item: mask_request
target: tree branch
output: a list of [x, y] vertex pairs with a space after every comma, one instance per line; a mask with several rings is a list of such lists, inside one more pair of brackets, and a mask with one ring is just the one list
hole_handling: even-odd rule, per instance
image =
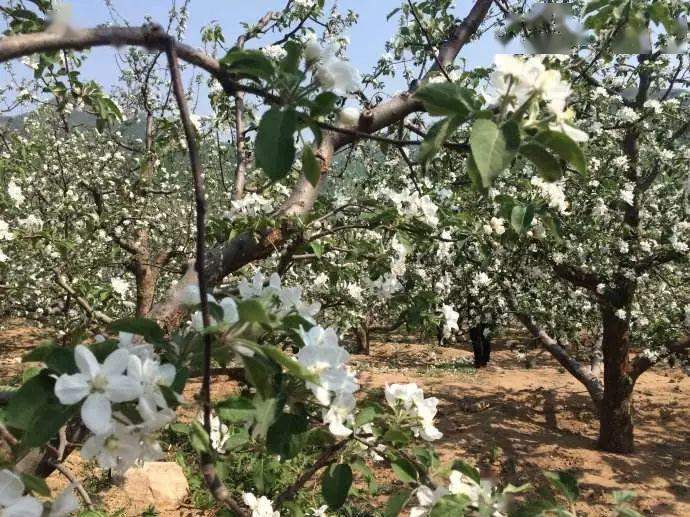
[[668, 346], [665, 352], [654, 358], [650, 357], [645, 354], [638, 354], [632, 362], [630, 375], [634, 381], [641, 375], [661, 360], [674, 356], [681, 356], [686, 360], [690, 359], [690, 337], [686, 336]]
[[54, 270], [56, 284], [72, 296], [79, 306], [83, 308], [86, 313], [96, 319], [97, 319], [106, 324], [113, 323], [114, 319], [102, 312], [95, 309], [89, 304], [87, 300], [80, 296], [69, 283], [66, 277], [57, 270]]
[[603, 397], [603, 387], [599, 379], [595, 377], [581, 364], [569, 355], [559, 342], [551, 337], [543, 330], [539, 328], [533, 318], [529, 314], [523, 313], [516, 313], [516, 316], [534, 338], [538, 339], [543, 347], [570, 373], [585, 386], [596, 405], [600, 403]]

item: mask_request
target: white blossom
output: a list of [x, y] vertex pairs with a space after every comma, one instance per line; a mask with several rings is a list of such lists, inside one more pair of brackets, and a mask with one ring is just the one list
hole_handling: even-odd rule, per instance
[[129, 362], [129, 354], [126, 350], [120, 349], [116, 350], [109, 355], [101, 366], [91, 351], [83, 345], [78, 345], [75, 349], [74, 355], [77, 366], [80, 372], [72, 375], [64, 374], [57, 379], [55, 386], [55, 394], [62, 404], [71, 405], [84, 400], [81, 409], [81, 416], [85, 425], [94, 433], [106, 433], [112, 424], [111, 419], [112, 412], [111, 404], [136, 400], [141, 395], [141, 385], [134, 379], [124, 374]]
[[251, 511], [252, 509], [251, 517], [280, 517], [280, 511], [273, 511], [272, 501], [264, 496], [257, 498], [253, 493], [245, 492], [242, 497], [244, 503]]
[[0, 514], [3, 517], [40, 517], [43, 513], [43, 505], [35, 498], [31, 496], [23, 496], [25, 489], [24, 484], [19, 476], [9, 470], [4, 469], [0, 471]]

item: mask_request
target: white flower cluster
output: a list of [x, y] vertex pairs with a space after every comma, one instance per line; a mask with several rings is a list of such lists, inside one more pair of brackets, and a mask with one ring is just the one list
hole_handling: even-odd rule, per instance
[[429, 225], [435, 227], [438, 225], [439, 219], [437, 215], [438, 207], [428, 195], [419, 196], [419, 193], [405, 189], [397, 193], [389, 188], [381, 189], [381, 195], [389, 198], [394, 204], [399, 213], [409, 217], [417, 217], [421, 219]]
[[332, 46], [322, 47], [315, 39], [309, 39], [305, 45], [305, 57], [309, 65], [315, 66], [315, 77], [321, 87], [325, 90], [331, 91], [338, 95], [344, 96], [349, 93], [355, 92], [361, 88], [361, 79], [359, 71], [350, 63], [336, 56], [336, 49]]
[[10, 470], [0, 470], [0, 516], [5, 517], [54, 517], [65, 517], [79, 510], [79, 504], [72, 491], [72, 485], [68, 486], [50, 505], [47, 513], [43, 503], [31, 495], [23, 495], [26, 488], [20, 477]]
[[426, 441], [432, 441], [440, 439], [443, 435], [434, 425], [433, 421], [437, 411], [438, 399], [434, 397], [424, 398], [423, 390], [414, 383], [407, 384], [396, 384], [386, 385], [384, 392], [386, 401], [395, 413], [400, 422], [410, 423], [415, 436], [419, 436]]
[[468, 498], [472, 507], [479, 508], [480, 506], [490, 508], [491, 512], [487, 514], [496, 517], [503, 517], [503, 504], [492, 502], [492, 485], [487, 482], [478, 483], [473, 479], [456, 470], [452, 470], [449, 476], [449, 484], [448, 488], [440, 486], [433, 490], [429, 487], [425, 485], [418, 487], [415, 494], [417, 498], [418, 505], [411, 508], [410, 517], [424, 517], [429, 515], [434, 505], [443, 497], [450, 494], [455, 495], [463, 495]]
[[241, 200], [231, 200], [231, 210], [224, 214], [225, 218], [231, 220], [237, 215], [249, 217], [255, 217], [270, 212], [274, 203], [270, 200], [257, 193], [246, 193]]
[[550, 207], [558, 210], [560, 213], [565, 214], [569, 208], [569, 204], [565, 197], [565, 195], [560, 182], [548, 182], [537, 176], [533, 176], [531, 180], [532, 185], [538, 188], [542, 196], [547, 200]]
[[[124, 472], [140, 460], [154, 460], [161, 457], [162, 451], [154, 436], [157, 432], [175, 419], [175, 413], [169, 408], [162, 391], [163, 387], [169, 388], [173, 383], [176, 373], [174, 365], [159, 363], [151, 346], [144, 343], [133, 345], [133, 335], [122, 333], [118, 350], [112, 351], [101, 365], [90, 349], [83, 345], [75, 347], [74, 357], [79, 373], [62, 375], [57, 379], [54, 390], [60, 404], [73, 405], [81, 402], [81, 418], [87, 428], [95, 434], [85, 442], [80, 454], [86, 459], [95, 458], [102, 468], [111, 468]], [[140, 421], [133, 422], [122, 413], [113, 414], [113, 404], [136, 402]]]
[[25, 197], [20, 186], [15, 183], [14, 181], [10, 181], [7, 188], [7, 192], [10, 198], [18, 206], [22, 205], [25, 201]]
[[314, 395], [318, 402], [324, 406], [323, 415], [324, 422], [328, 424], [330, 432], [335, 436], [342, 437], [349, 436], [353, 431], [344, 424], [352, 425], [354, 417], [355, 400], [353, 394], [359, 387], [355, 375], [350, 370], [347, 365], [350, 355], [339, 343], [338, 337], [334, 329], [315, 326], [308, 331], [300, 330], [300, 336], [304, 345], [297, 354], [297, 361], [307, 370], [318, 377], [318, 383], [308, 382], [307, 385]]
[[261, 50], [264, 55], [270, 59], [276, 60], [280, 60], [287, 56], [287, 51], [282, 47], [278, 45], [270, 45], [262, 48]]
[[635, 184], [632, 182], [626, 182], [623, 187], [620, 191], [620, 198], [627, 204], [632, 206], [634, 202], [634, 192]]
[[0, 240], [5, 240], [9, 241], [13, 239], [13, 235], [9, 230], [9, 224], [5, 221], [4, 220], [0, 219]]
[[505, 219], [501, 218], [492, 217], [489, 223], [483, 225], [483, 229], [486, 234], [490, 236], [493, 232], [498, 236], [504, 235], [505, 231]]
[[588, 135], [570, 124], [573, 118], [573, 113], [565, 108], [567, 99], [571, 94], [570, 84], [562, 78], [559, 71], [546, 68], [543, 63], [543, 56], [531, 57], [527, 59], [511, 55], [497, 54], [495, 58], [495, 70], [490, 77], [490, 88], [485, 96], [490, 105], [504, 106], [509, 111], [516, 111], [534, 99], [544, 101], [548, 109], [555, 118], [549, 127], [553, 130], [565, 133], [575, 141], [582, 142], [588, 139]]
[[458, 321], [459, 317], [459, 313], [454, 310], [453, 306], [445, 304], [440, 308], [444, 318], [443, 333], [444, 337], [446, 338], [450, 337], [453, 330], [459, 331]]
[[111, 280], [111, 286], [114, 292], [119, 295], [123, 297], [127, 295], [130, 289], [128, 282], [122, 278], [118, 277], [112, 277]]
[[251, 517], [280, 517], [280, 511], [273, 511], [272, 501], [264, 496], [257, 498], [252, 492], [247, 492], [243, 494], [242, 499], [245, 505], [251, 510], [252, 510]]
[[268, 278], [262, 273], [257, 271], [252, 278], [251, 282], [244, 277], [239, 284], [239, 291], [241, 299], [264, 298], [271, 298], [274, 302], [272, 309], [279, 315], [284, 316], [293, 311], [306, 320], [313, 323], [314, 317], [320, 311], [321, 305], [319, 302], [308, 303], [302, 299], [303, 290], [300, 286], [286, 287], [282, 286], [280, 276], [275, 272]]

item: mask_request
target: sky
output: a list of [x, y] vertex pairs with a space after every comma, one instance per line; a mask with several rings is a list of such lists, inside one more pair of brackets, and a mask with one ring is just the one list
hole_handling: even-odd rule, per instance
[[[351, 8], [360, 14], [359, 21], [347, 34], [351, 41], [348, 51], [349, 60], [362, 72], [370, 71], [384, 51], [384, 42], [396, 32], [396, 17], [387, 22], [386, 17], [389, 12], [400, 6], [403, 0], [338, 0], [339, 9], [342, 13]], [[183, 42], [201, 47], [200, 31], [203, 26], [213, 21], [218, 22], [223, 28], [226, 42], [234, 42], [243, 29], [240, 22], [253, 23], [269, 10], [280, 10], [285, 6], [285, 0], [191, 0], [189, 23]], [[110, 0], [116, 12], [132, 25], [144, 23], [147, 16], [163, 24], [167, 21], [169, 10], [173, 0]], [[101, 48], [93, 50], [82, 69], [82, 79], [95, 79], [107, 88], [117, 81], [119, 71], [114, 65], [113, 55], [114, 49]], [[70, 0], [73, 26], [85, 28], [112, 22], [112, 18], [104, 0]], [[507, 52], [492, 35], [485, 35], [482, 39], [467, 46], [462, 54], [470, 67], [487, 66], [492, 62], [495, 53]], [[470, 0], [457, 0], [456, 15], [459, 19], [465, 16], [474, 2]], [[406, 86], [398, 79], [388, 82], [391, 93]], [[264, 44], [274, 41], [277, 37], [270, 34], [264, 38]], [[200, 111], [207, 111], [209, 106], [201, 106]], [[183, 0], [177, 0], [178, 6]], [[0, 77], [0, 86], [4, 81]]]

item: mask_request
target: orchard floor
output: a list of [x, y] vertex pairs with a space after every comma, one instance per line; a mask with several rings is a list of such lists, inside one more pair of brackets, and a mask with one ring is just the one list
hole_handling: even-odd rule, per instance
[[[579, 477], [582, 496], [576, 507], [579, 515], [596, 516], [612, 515], [611, 494], [617, 490], [633, 490], [638, 495], [634, 505], [645, 515], [666, 516], [690, 516], [690, 379], [676, 369], [656, 369], [641, 376], [636, 389], [636, 454], [624, 456], [595, 451], [597, 423], [585, 389], [543, 353], [536, 358], [536, 367], [528, 368], [517, 360], [512, 352], [498, 345], [489, 368], [476, 371], [470, 366], [471, 354], [463, 349], [432, 346], [401, 336], [393, 336], [384, 341], [373, 341], [371, 356], [355, 355], [353, 359], [363, 390], [376, 390], [389, 382], [416, 382], [424, 388], [425, 394], [440, 398], [438, 426], [445, 436], [437, 443], [443, 461], [461, 458], [479, 465], [484, 473], [515, 484], [537, 480], [542, 469], [552, 470], [567, 469]], [[17, 381], [24, 365], [18, 364], [16, 358], [40, 341], [36, 331], [16, 328], [0, 332], [0, 385]], [[127, 493], [115, 486], [108, 489], [102, 504], [115, 515], [142, 515], [131, 506]], [[187, 504], [177, 509], [159, 512], [161, 516], [202, 515]], [[68, 461], [74, 470], [90, 476], [95, 476], [74, 454]], [[220, 395], [234, 391], [235, 383], [219, 381], [213, 387], [214, 394]], [[198, 389], [198, 382], [192, 381], [186, 389], [189, 400]], [[65, 485], [57, 476], [50, 484], [55, 487]]]

